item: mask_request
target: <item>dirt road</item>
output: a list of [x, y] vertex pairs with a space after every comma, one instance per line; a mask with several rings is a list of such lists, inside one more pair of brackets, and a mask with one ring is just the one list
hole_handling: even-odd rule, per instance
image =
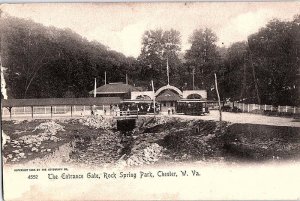
[[[226, 121], [234, 123], [242, 123], [257, 124], [270, 125], [283, 126], [296, 127], [300, 127], [300, 123], [299, 119], [298, 121], [292, 118], [278, 117], [274, 117], [256, 114], [244, 113], [238, 113], [222, 112], [223, 121]], [[209, 112], [211, 113], [204, 116], [197, 116], [177, 115], [173, 115], [174, 117], [178, 117], [186, 119], [194, 119], [211, 120], [218, 121], [219, 119], [219, 112], [215, 110], [213, 110]]]

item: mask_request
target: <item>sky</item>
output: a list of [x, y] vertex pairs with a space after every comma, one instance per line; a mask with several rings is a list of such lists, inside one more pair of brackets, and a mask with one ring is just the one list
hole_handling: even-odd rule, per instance
[[227, 46], [235, 42], [246, 40], [249, 35], [254, 33], [267, 24], [270, 19], [277, 18], [283, 20], [292, 20], [294, 15], [300, 14], [300, 2], [295, 1], [293, 2], [205, 2], [201, 2], [181, 3], [177, 2], [167, 3], [158, 2], [154, 3], [81, 3], [74, 4], [70, 3], [60, 4], [56, 3], [30, 4], [6, 4], [0, 5], [2, 10], [7, 14], [12, 16], [29, 19], [47, 26], [54, 26], [60, 28], [69, 28], [91, 41], [96, 40], [112, 49], [120, 52], [128, 56], [136, 57], [140, 54], [142, 34], [147, 30], [154, 29], [159, 29], [168, 30], [172, 28], [181, 32], [182, 53], [190, 47], [188, 40], [195, 29], [204, 28], [210, 28], [215, 32], [218, 38], [217, 44]]

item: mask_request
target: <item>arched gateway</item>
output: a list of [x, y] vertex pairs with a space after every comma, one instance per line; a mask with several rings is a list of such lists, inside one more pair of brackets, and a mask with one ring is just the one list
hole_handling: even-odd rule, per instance
[[177, 101], [179, 101], [182, 97], [183, 93], [179, 89], [175, 87], [170, 85], [166, 85], [158, 89], [155, 94], [156, 99], [160, 104], [160, 108], [162, 113], [174, 113], [176, 110]]
[[155, 96], [157, 96], [163, 91], [168, 89], [171, 90], [176, 91], [181, 98], [183, 94], [182, 91], [177, 88], [177, 87], [169, 85], [165, 85], [167, 86], [164, 86], [160, 88], [155, 92]]

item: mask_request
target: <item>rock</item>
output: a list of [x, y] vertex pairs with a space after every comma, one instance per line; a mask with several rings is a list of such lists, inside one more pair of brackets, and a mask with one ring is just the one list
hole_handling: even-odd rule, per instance
[[2, 146], [3, 148], [5, 144], [11, 142], [11, 138], [2, 131]]
[[35, 147], [34, 146], [31, 150], [31, 151], [35, 152], [33, 151], [38, 152], [38, 149]]
[[15, 153], [20, 153], [20, 151], [18, 150], [15, 150], [11, 152]]
[[50, 152], [51, 150], [52, 149], [47, 149], [47, 152]]
[[25, 153], [21, 152], [23, 153], [19, 153], [20, 158], [21, 157], [24, 157], [25, 155]]
[[121, 154], [122, 150], [123, 149], [118, 149], [117, 152], [119, 154]]
[[11, 154], [7, 155], [7, 157], [11, 159], [13, 156], [14, 155]]

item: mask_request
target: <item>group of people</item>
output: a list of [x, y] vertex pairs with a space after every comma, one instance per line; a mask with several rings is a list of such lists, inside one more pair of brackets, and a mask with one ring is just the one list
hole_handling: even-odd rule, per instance
[[[111, 115], [120, 116], [121, 114], [121, 113], [133, 111], [137, 111], [140, 114], [154, 113], [154, 107], [153, 103], [120, 103], [122, 104], [111, 105], [108, 107], [103, 107], [103, 115]], [[96, 115], [96, 111], [95, 107], [91, 107], [91, 115]], [[157, 114], [160, 110], [160, 105], [158, 104], [157, 103], [155, 109]], [[174, 113], [174, 109], [170, 109], [170, 111], [168, 110], [169, 115]], [[81, 112], [82, 114], [84, 113], [82, 112]]]

